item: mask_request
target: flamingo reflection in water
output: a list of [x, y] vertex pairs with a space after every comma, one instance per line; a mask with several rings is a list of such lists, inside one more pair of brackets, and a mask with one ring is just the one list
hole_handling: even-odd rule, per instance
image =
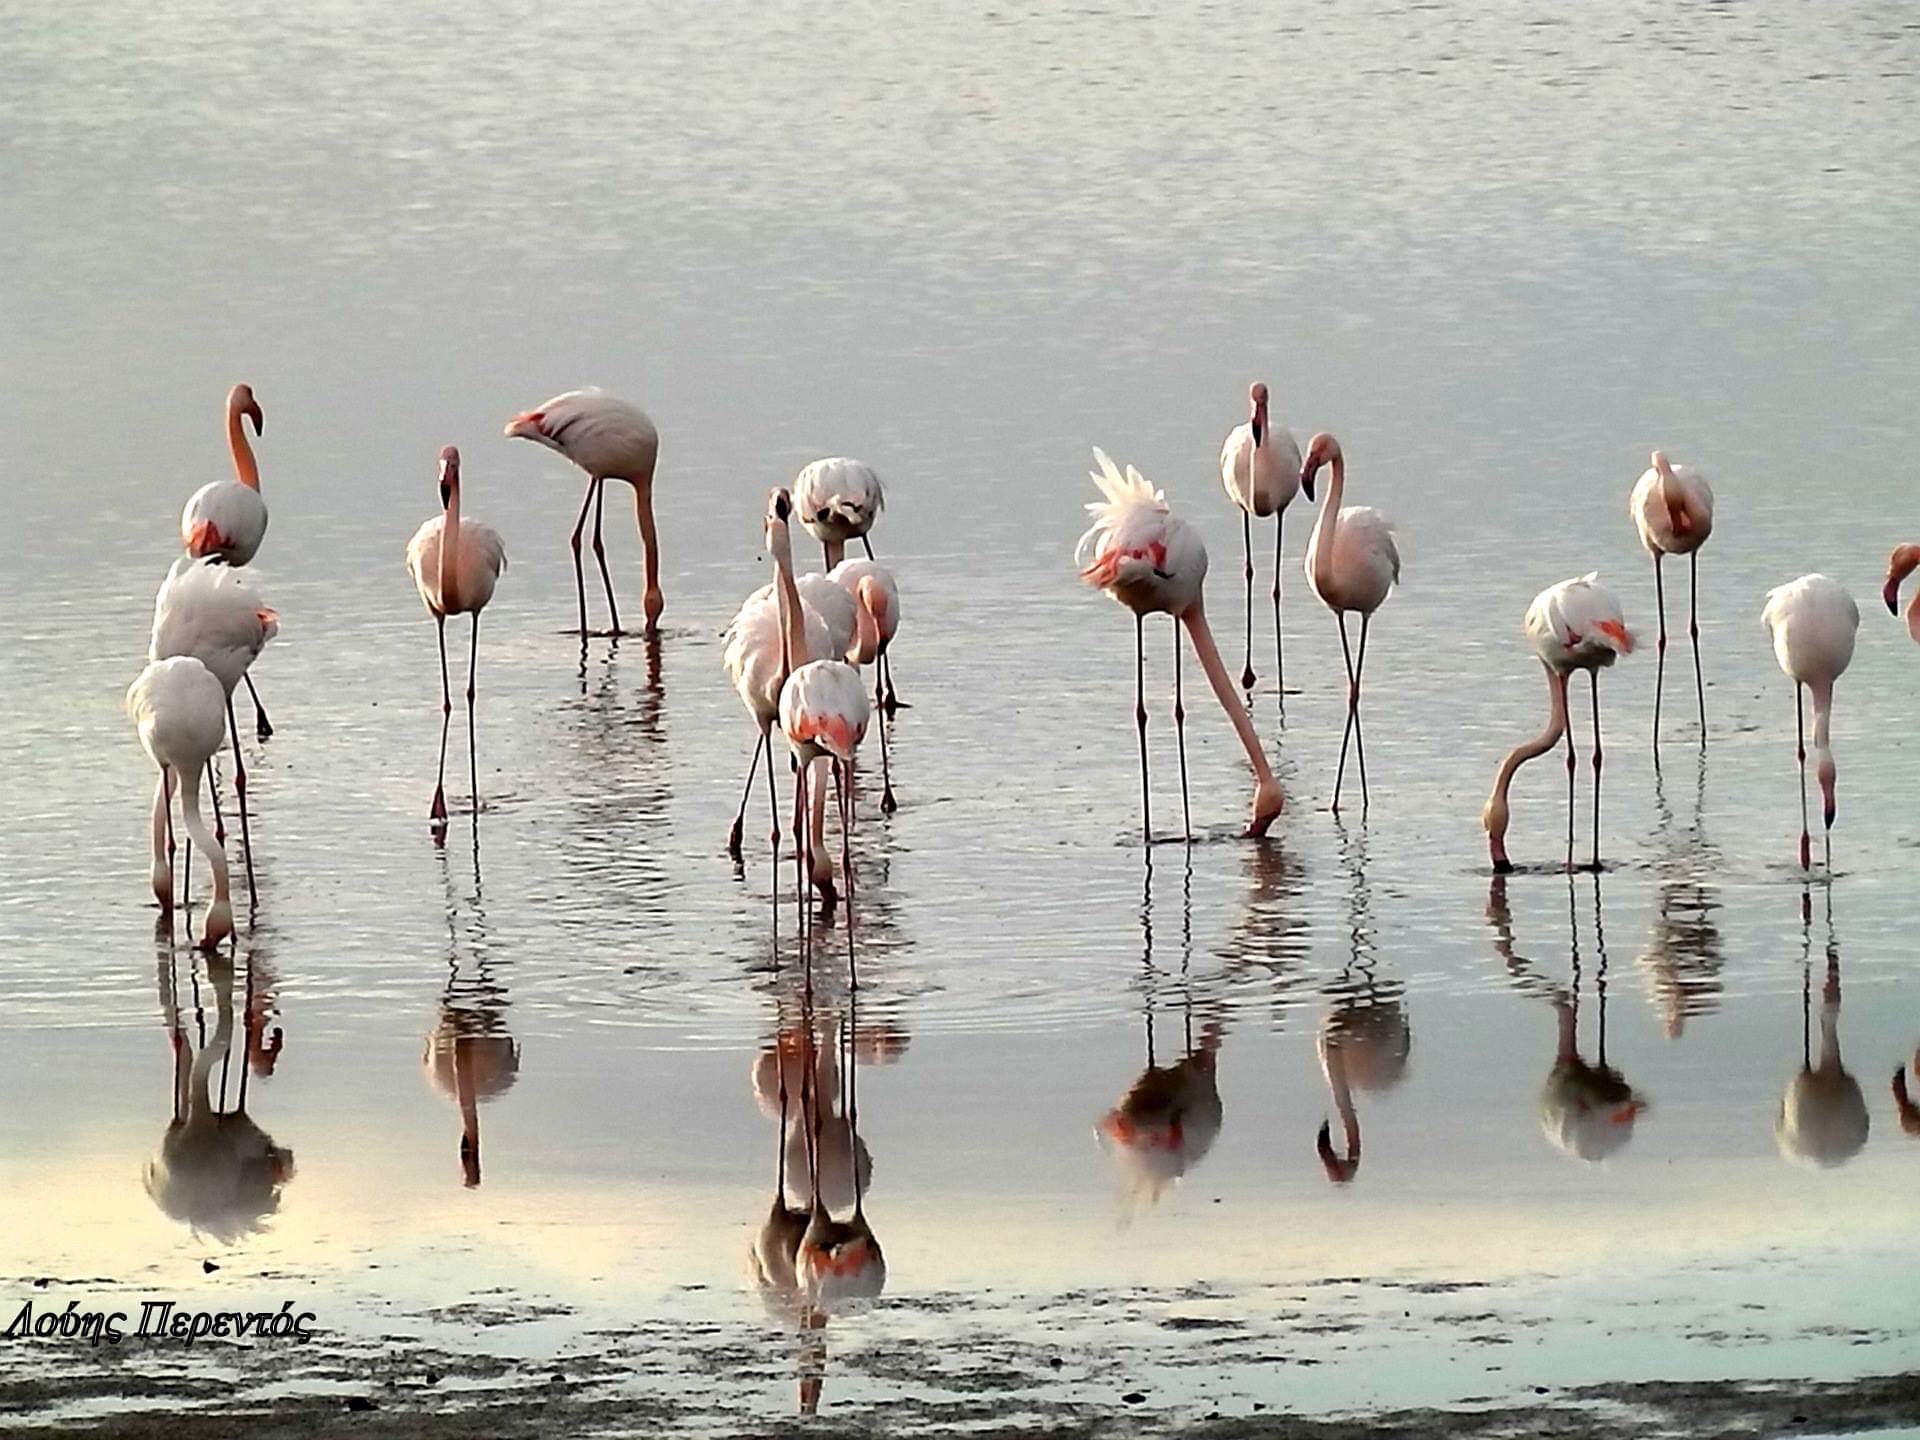
[[1726, 959], [1717, 917], [1722, 905], [1711, 879], [1721, 868], [1720, 852], [1706, 837], [1704, 818], [1705, 760], [1702, 756], [1697, 776], [1693, 818], [1689, 826], [1676, 827], [1673, 810], [1666, 796], [1662, 771], [1655, 770], [1654, 783], [1661, 855], [1655, 864], [1659, 877], [1652, 931], [1637, 962], [1650, 999], [1660, 1017], [1668, 1039], [1679, 1040], [1689, 1020], [1717, 1011], [1725, 988], [1720, 976]]
[[1557, 1019], [1555, 1060], [1539, 1096], [1540, 1124], [1547, 1139], [1564, 1154], [1593, 1164], [1619, 1152], [1631, 1140], [1638, 1118], [1649, 1110], [1651, 1102], [1608, 1062], [1606, 1043], [1607, 968], [1599, 876], [1594, 874], [1594, 931], [1598, 961], [1594, 982], [1597, 1016], [1596, 1057], [1590, 1062], [1581, 1052], [1578, 1039], [1579, 997], [1582, 975], [1575, 882], [1568, 878], [1571, 967], [1569, 983], [1563, 987], [1541, 975], [1516, 950], [1504, 876], [1493, 878], [1486, 913], [1495, 933], [1495, 949], [1501, 955], [1516, 990], [1550, 1003]]
[[[159, 955], [157, 974], [160, 1008], [173, 1052], [172, 1115], [156, 1156], [144, 1167], [144, 1188], [162, 1212], [200, 1234], [230, 1245], [261, 1229], [279, 1208], [281, 1190], [294, 1176], [294, 1152], [277, 1144], [247, 1113], [248, 1064], [231, 1065], [235, 1020], [233, 960], [220, 951], [204, 955], [206, 975], [215, 995], [216, 1021], [212, 1040], [207, 1039], [197, 971], [189, 971], [194, 993], [193, 1037], [180, 1007], [174, 956], [169, 948]], [[227, 1102], [230, 1081], [238, 1091], [230, 1109]], [[219, 1075], [218, 1098], [213, 1091], [215, 1070]]]
[[1192, 975], [1192, 872], [1190, 851], [1183, 869], [1180, 966], [1175, 984], [1182, 1017], [1183, 1056], [1169, 1065], [1160, 1064], [1156, 1041], [1156, 1010], [1165, 974], [1154, 964], [1153, 871], [1150, 854], [1145, 869], [1141, 915], [1146, 1066], [1118, 1102], [1097, 1122], [1097, 1132], [1119, 1171], [1123, 1198], [1131, 1210], [1156, 1204], [1206, 1157], [1217, 1139], [1224, 1117], [1217, 1079], [1218, 1054], [1226, 1032], [1223, 1018], [1217, 1014], [1205, 1020], [1195, 1041]]
[[1819, 1059], [1814, 1058], [1812, 1040], [1812, 910], [1810, 893], [1802, 891], [1803, 940], [1802, 1039], [1801, 1066], [1783, 1092], [1775, 1123], [1775, 1136], [1782, 1157], [1812, 1168], [1831, 1168], [1847, 1162], [1866, 1145], [1871, 1120], [1860, 1084], [1843, 1065], [1838, 1030], [1841, 1001], [1840, 963], [1829, 892], [1826, 917], [1825, 976], [1821, 994]]
[[1376, 1093], [1391, 1090], [1405, 1078], [1411, 1046], [1411, 1031], [1404, 1001], [1405, 982], [1378, 978], [1365, 859], [1365, 834], [1360, 831], [1346, 848], [1353, 881], [1350, 909], [1351, 958], [1327, 989], [1330, 1006], [1316, 1037], [1319, 1060], [1330, 1098], [1342, 1125], [1343, 1147], [1335, 1149], [1330, 1123], [1323, 1120], [1316, 1137], [1316, 1150], [1328, 1179], [1336, 1184], [1350, 1183], [1357, 1177], [1361, 1156], [1360, 1120], [1353, 1096], [1355, 1089]]
[[[474, 890], [468, 947], [476, 956], [470, 967], [463, 967], [458, 925], [460, 905], [452, 890], [450, 871], [446, 873], [448, 938], [447, 977], [434, 1027], [425, 1038], [421, 1060], [423, 1075], [430, 1088], [457, 1105], [461, 1118], [459, 1153], [464, 1185], [471, 1189], [482, 1183], [479, 1105], [502, 1097], [517, 1081], [521, 1060], [521, 1047], [507, 1028], [508, 989], [487, 956], [487, 925], [480, 899], [479, 853], [474, 850]], [[445, 851], [440, 851], [442, 868], [446, 871]]]

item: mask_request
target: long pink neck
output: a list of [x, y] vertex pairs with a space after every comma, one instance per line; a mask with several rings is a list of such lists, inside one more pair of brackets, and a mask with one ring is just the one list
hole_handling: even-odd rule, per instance
[[256, 461], [244, 431], [243, 413], [239, 406], [230, 402], [227, 409], [227, 422], [229, 446], [238, 482], [258, 492], [260, 484]]
[[444, 516], [439, 553], [439, 585], [442, 607], [451, 610], [454, 606], [458, 592], [459, 552], [461, 537], [461, 492], [457, 480], [450, 485]]
[[1344, 457], [1337, 449], [1331, 460], [1331, 474], [1318, 524], [1319, 540], [1315, 550], [1315, 587], [1323, 596], [1333, 592], [1334, 545], [1344, 489]]
[[1567, 678], [1545, 666], [1549, 687], [1550, 711], [1547, 727], [1537, 736], [1514, 747], [1502, 760], [1485, 812], [1489, 837], [1497, 859], [1504, 859], [1504, 837], [1507, 829], [1508, 795], [1513, 778], [1520, 766], [1546, 753], [1555, 747], [1565, 735], [1568, 723]]
[[1221, 659], [1207, 622], [1201, 600], [1196, 599], [1180, 619], [1187, 626], [1195, 652], [1218, 700], [1238, 734], [1259, 783], [1264, 786], [1273, 782], [1271, 769], [1252, 722]]
[[772, 548], [776, 569], [776, 598], [781, 629], [783, 670], [787, 676], [810, 661], [802, 603], [793, 574], [790, 542], [783, 526]]

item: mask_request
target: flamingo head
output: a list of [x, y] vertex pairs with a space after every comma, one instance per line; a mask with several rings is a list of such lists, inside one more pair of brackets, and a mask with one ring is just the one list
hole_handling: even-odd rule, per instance
[[1357, 1144], [1344, 1156], [1337, 1152], [1332, 1143], [1330, 1125], [1323, 1121], [1316, 1137], [1316, 1150], [1328, 1179], [1335, 1184], [1349, 1184], [1356, 1178], [1360, 1160]]
[[1903, 544], [1896, 547], [1890, 554], [1882, 597], [1890, 614], [1898, 614], [1900, 586], [1907, 576], [1920, 566], [1920, 544]]
[[519, 438], [530, 439], [543, 444], [548, 442], [543, 427], [545, 416], [542, 410], [533, 410], [516, 415], [511, 419], [503, 429], [503, 435], [507, 438]]
[[1314, 499], [1314, 478], [1321, 467], [1330, 464], [1337, 466], [1342, 463], [1342, 452], [1338, 441], [1330, 433], [1320, 432], [1313, 436], [1302, 464], [1299, 483], [1310, 501]]
[[774, 554], [790, 553], [789, 523], [794, 514], [794, 506], [791, 494], [785, 487], [776, 487], [769, 492], [764, 523], [764, 538], [767, 549]]
[[[1483, 825], [1487, 833], [1491, 861], [1496, 877], [1511, 873], [1513, 868], [1504, 843], [1510, 820], [1509, 806], [1505, 794], [1498, 791], [1488, 799], [1483, 809]], [[1500, 898], [1504, 903], [1504, 893]]]
[[1672, 466], [1664, 451], [1654, 450], [1650, 458], [1650, 467], [1664, 480], [1670, 481], [1674, 478]]
[[250, 386], [244, 382], [233, 386], [228, 398], [228, 408], [230, 415], [247, 417], [251, 422], [256, 438], [263, 433], [263, 413]]
[[216, 899], [207, 911], [203, 923], [201, 948], [212, 951], [233, 934], [233, 923], [231, 905], [227, 899]]
[[1249, 424], [1253, 440], [1256, 446], [1262, 443], [1267, 426], [1268, 390], [1263, 382], [1255, 382], [1249, 386], [1249, 398], [1251, 410]]
[[439, 457], [439, 489], [443, 506], [449, 503], [453, 493], [458, 489], [460, 460], [459, 452], [454, 445], [446, 445], [441, 451]]

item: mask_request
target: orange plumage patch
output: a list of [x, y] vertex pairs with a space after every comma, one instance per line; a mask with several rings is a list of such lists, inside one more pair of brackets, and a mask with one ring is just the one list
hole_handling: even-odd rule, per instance
[[1632, 635], [1621, 623], [1612, 621], [1600, 621], [1595, 628], [1613, 640], [1621, 654], [1631, 654], [1635, 643]]
[[188, 553], [196, 558], [202, 558], [217, 553], [226, 547], [226, 540], [211, 522], [203, 520], [194, 525], [188, 536], [187, 543]]
[[846, 717], [838, 714], [815, 715], [803, 712], [797, 719], [792, 738], [802, 742], [823, 741], [826, 748], [843, 758], [851, 755], [856, 747], [858, 738]]

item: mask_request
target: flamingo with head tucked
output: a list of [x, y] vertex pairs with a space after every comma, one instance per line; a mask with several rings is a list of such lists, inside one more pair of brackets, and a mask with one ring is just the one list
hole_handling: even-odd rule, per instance
[[1829, 742], [1833, 683], [1851, 663], [1859, 621], [1858, 605], [1842, 584], [1822, 574], [1809, 574], [1769, 591], [1762, 614], [1781, 669], [1795, 684], [1802, 827], [1799, 854], [1802, 870], [1811, 869], [1810, 834], [1806, 810], [1806, 739], [1802, 691], [1811, 691], [1814, 714], [1813, 739], [1819, 785], [1822, 791], [1827, 867], [1831, 870], [1831, 827], [1837, 814], [1836, 771]]
[[1629, 511], [1642, 543], [1653, 559], [1659, 617], [1653, 738], [1655, 765], [1659, 756], [1659, 722], [1667, 642], [1662, 561], [1668, 555], [1687, 555], [1690, 568], [1690, 602], [1689, 630], [1694, 654], [1702, 749], [1706, 743], [1704, 691], [1698, 643], [1697, 602], [1697, 552], [1713, 532], [1714, 495], [1705, 474], [1690, 466], [1673, 464], [1657, 449], [1630, 494]]
[[583, 644], [588, 635], [581, 540], [589, 507], [594, 511], [593, 547], [610, 611], [610, 636], [622, 635], [614, 592], [607, 566], [601, 530], [605, 482], [610, 479], [624, 480], [634, 488], [637, 524], [644, 552], [646, 636], [656, 636], [664, 601], [659, 582], [658, 542], [653, 507], [653, 484], [659, 449], [659, 432], [645, 412], [594, 387], [562, 393], [509, 421], [503, 433], [509, 438], [527, 438], [566, 457], [587, 474], [589, 482], [571, 537], [579, 611], [579, 631]]
[[1561, 582], [1539, 593], [1529, 607], [1524, 621], [1527, 639], [1548, 675], [1550, 709], [1548, 727], [1541, 735], [1516, 747], [1503, 758], [1482, 814], [1495, 873], [1512, 872], [1504, 841], [1510, 819], [1508, 793], [1518, 767], [1552, 749], [1564, 734], [1567, 740], [1568, 810], [1567, 869], [1572, 870], [1574, 838], [1573, 790], [1576, 768], [1570, 722], [1568, 691], [1571, 673], [1585, 669], [1593, 686], [1594, 747], [1593, 866], [1599, 868], [1599, 788], [1602, 760], [1597, 684], [1598, 671], [1634, 649], [1634, 636], [1627, 630], [1618, 600], [1591, 574]]
[[214, 899], [204, 919], [201, 944], [210, 950], [233, 933], [228, 869], [224, 850], [208, 830], [199, 803], [201, 776], [225, 740], [230, 703], [227, 687], [197, 657], [182, 655], [152, 661], [127, 691], [126, 706], [136, 725], [143, 746], [161, 772], [156, 785], [152, 816], [152, 887], [164, 915], [171, 916], [174, 900], [169, 841], [172, 788], [179, 785], [185, 828], [204, 853], [212, 872]]
[[488, 524], [462, 516], [460, 452], [452, 445], [442, 448], [439, 459], [439, 490], [444, 510], [421, 525], [408, 544], [405, 563], [427, 611], [436, 621], [443, 685], [443, 722], [435, 793], [430, 808], [430, 822], [437, 836], [443, 839], [449, 818], [444, 793], [444, 767], [452, 704], [445, 641], [446, 617], [464, 613], [473, 616], [467, 699], [472, 799], [476, 821], [481, 807], [474, 722], [476, 690], [478, 618], [493, 594], [507, 561], [502, 537]]
[[[1341, 507], [1344, 493], [1344, 458], [1338, 440], [1324, 432], [1314, 435], [1300, 471], [1300, 483], [1310, 501], [1314, 499], [1314, 478], [1321, 467], [1331, 465], [1331, 482], [1307, 547], [1305, 569], [1310, 588], [1338, 619], [1349, 683], [1347, 719], [1331, 808], [1337, 814], [1349, 741], [1353, 743], [1358, 759], [1364, 809], [1369, 799], [1359, 712], [1360, 692], [1370, 618], [1400, 580], [1400, 558], [1391, 524], [1381, 512], [1370, 507]], [[1361, 615], [1358, 656], [1350, 649], [1345, 616], [1352, 611]]]
[[1267, 385], [1257, 382], [1249, 387], [1250, 418], [1227, 435], [1219, 458], [1222, 481], [1230, 500], [1242, 511], [1244, 560], [1243, 568], [1246, 590], [1246, 651], [1240, 685], [1250, 694], [1257, 679], [1251, 665], [1251, 616], [1254, 570], [1251, 554], [1251, 520], [1256, 517], [1275, 517], [1275, 569], [1271, 596], [1274, 609], [1277, 687], [1280, 709], [1284, 713], [1284, 653], [1281, 614], [1282, 588], [1282, 539], [1284, 512], [1300, 489], [1301, 454], [1290, 430], [1269, 423]]
[[[885, 505], [885, 490], [875, 469], [863, 462], [847, 457], [828, 457], [810, 463], [799, 472], [790, 491], [800, 523], [822, 544], [825, 568], [831, 572], [843, 563], [846, 543], [859, 539], [870, 563], [875, 558], [868, 534]], [[876, 659], [876, 703], [889, 717], [905, 705], [898, 700], [891, 672], [891, 658], [883, 646]]]
[[[248, 565], [258, 550], [268, 526], [268, 510], [261, 493], [258, 467], [241, 421], [250, 419], [256, 438], [263, 432], [263, 413], [249, 385], [242, 383], [231, 388], [226, 403], [226, 428], [236, 477], [232, 480], [211, 482], [192, 494], [183, 509], [180, 528], [182, 546], [189, 556], [235, 566]], [[249, 675], [244, 679], [255, 707], [257, 738], [264, 743], [274, 732]]]
[[[1262, 836], [1281, 812], [1285, 800], [1246, 710], [1219, 655], [1204, 612], [1203, 588], [1208, 562], [1205, 546], [1193, 528], [1172, 513], [1163, 496], [1130, 465], [1124, 475], [1104, 451], [1094, 448], [1098, 469], [1090, 474], [1105, 498], [1086, 506], [1095, 523], [1082, 535], [1075, 553], [1084, 579], [1133, 612], [1136, 622], [1136, 715], [1142, 776], [1143, 832], [1148, 845], [1152, 840], [1144, 694], [1144, 617], [1164, 612], [1186, 627], [1191, 643], [1220, 704], [1238, 734], [1255, 775], [1256, 786], [1246, 836]], [[1191, 839], [1184, 737], [1185, 710], [1181, 685], [1179, 634], [1174, 632], [1175, 709], [1182, 779], [1184, 834]]]

